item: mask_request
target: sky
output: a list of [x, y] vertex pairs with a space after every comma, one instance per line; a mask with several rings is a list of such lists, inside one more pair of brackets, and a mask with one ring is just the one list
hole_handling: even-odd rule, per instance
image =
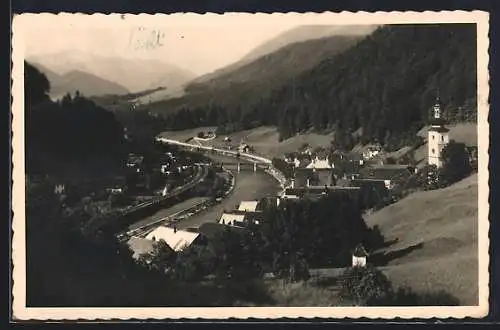
[[23, 30], [26, 57], [52, 54], [69, 51], [81, 51], [103, 56], [158, 59], [181, 67], [191, 71], [196, 74], [204, 74], [239, 60], [253, 49], [268, 40], [288, 30], [301, 25], [300, 21], [294, 20], [280, 23], [272, 22], [261, 24], [256, 20], [242, 20], [238, 22], [209, 21], [196, 24], [188, 21], [177, 24], [163, 24], [159, 22], [138, 21], [122, 22], [118, 24], [97, 25], [87, 24], [73, 24], [63, 21], [52, 20], [49, 22], [34, 18], [29, 24], [25, 24]]
[[[286, 31], [301, 25], [343, 25], [417, 23], [476, 22], [477, 18], [464, 12], [460, 13], [418, 13], [414, 12], [374, 13], [329, 13], [299, 13], [250, 14], [246, 13], [210, 14], [179, 13], [167, 15], [161, 14], [153, 15], [143, 14], [139, 15], [69, 14], [24, 14], [15, 16], [13, 22], [14, 40], [18, 43], [15, 49], [23, 48], [25, 56], [56, 53], [68, 50], [79, 50], [97, 55], [110, 56], [136, 57], [158, 59], [187, 69], [197, 74], [203, 74], [237, 61], [264, 42]], [[147, 41], [152, 35], [157, 41], [148, 44]]]

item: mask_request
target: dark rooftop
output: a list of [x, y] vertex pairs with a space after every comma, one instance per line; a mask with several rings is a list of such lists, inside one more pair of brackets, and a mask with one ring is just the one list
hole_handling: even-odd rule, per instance
[[380, 166], [375, 166], [364, 168], [360, 170], [360, 179], [371, 179], [390, 180], [400, 175], [408, 175], [411, 173], [409, 167], [406, 165], [378, 165]]
[[368, 255], [368, 254], [364, 247], [361, 244], [357, 246], [353, 252], [353, 255], [357, 257], [367, 257]]
[[288, 195], [303, 196], [307, 194], [321, 194], [327, 191], [329, 192], [342, 191], [354, 191], [359, 190], [359, 187], [355, 187], [333, 186], [311, 186], [313, 187], [293, 188], [289, 188], [285, 190], [285, 194]]
[[429, 130], [430, 131], [441, 133], [445, 133], [449, 132], [449, 129], [445, 127], [439, 126], [437, 127], [430, 127]]

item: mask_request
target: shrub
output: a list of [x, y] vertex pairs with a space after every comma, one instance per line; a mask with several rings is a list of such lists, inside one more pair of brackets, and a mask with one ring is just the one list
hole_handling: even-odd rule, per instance
[[410, 287], [401, 287], [394, 289], [391, 283], [385, 275], [378, 269], [369, 266], [367, 267], [356, 267], [347, 269], [342, 276], [341, 289], [339, 296], [345, 303], [360, 306], [456, 306], [460, 304], [459, 299], [443, 290], [435, 292], [424, 292], [420, 293], [414, 292]]
[[380, 271], [372, 267], [354, 267], [348, 269], [344, 272], [340, 294], [340, 298], [345, 301], [350, 302], [358, 306], [362, 306], [373, 305], [377, 302], [386, 299], [391, 289], [391, 284], [385, 275]]

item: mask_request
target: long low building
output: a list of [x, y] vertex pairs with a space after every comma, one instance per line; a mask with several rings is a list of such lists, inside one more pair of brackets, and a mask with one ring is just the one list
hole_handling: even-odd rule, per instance
[[238, 207], [238, 211], [253, 212], [257, 211], [259, 206], [260, 206], [260, 201], [256, 200], [252, 200], [254, 201], [241, 201]]
[[258, 211], [248, 211], [234, 210], [232, 211], [224, 211], [218, 221], [219, 224], [240, 227], [245, 227], [251, 223], [259, 224], [261, 220], [261, 216], [262, 212]]
[[331, 193], [347, 193], [352, 194], [352, 193], [356, 194], [360, 191], [360, 187], [354, 187], [332, 186], [308, 186], [310, 187], [289, 188], [285, 189], [281, 197], [285, 199], [295, 199], [307, 197], [314, 197], [324, 195]]

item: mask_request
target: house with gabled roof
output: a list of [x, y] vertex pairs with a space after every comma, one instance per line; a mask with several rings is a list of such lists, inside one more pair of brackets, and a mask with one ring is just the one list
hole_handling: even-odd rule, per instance
[[320, 170], [328, 169], [332, 169], [334, 168], [334, 164], [330, 160], [328, 154], [325, 152], [320, 152], [315, 155], [315, 156], [311, 161], [306, 167], [306, 168]]
[[164, 240], [171, 249], [175, 251], [179, 251], [189, 246], [199, 237], [199, 233], [195, 233], [187, 231], [182, 230], [178, 230], [174, 227], [175, 228], [164, 227], [166, 226], [160, 226], [155, 229], [149, 233], [146, 237], [147, 240], [155, 241]]

